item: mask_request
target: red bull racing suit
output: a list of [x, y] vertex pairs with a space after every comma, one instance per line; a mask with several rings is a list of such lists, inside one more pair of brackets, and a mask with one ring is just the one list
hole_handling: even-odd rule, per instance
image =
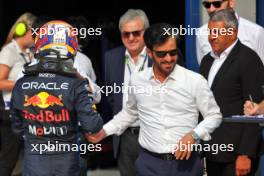
[[79, 156], [78, 147], [78, 140], [79, 123], [83, 133], [97, 133], [102, 127], [103, 121], [99, 114], [93, 111], [92, 106], [92, 101], [88, 94], [87, 86], [89, 81], [79, 79], [76, 77], [72, 77], [48, 73], [39, 73], [36, 75], [27, 75], [18, 80], [13, 90], [11, 102], [11, 118], [13, 131], [24, 139], [25, 150], [24, 167], [23, 172], [25, 176], [78, 176], [79, 172], [78, 163]]

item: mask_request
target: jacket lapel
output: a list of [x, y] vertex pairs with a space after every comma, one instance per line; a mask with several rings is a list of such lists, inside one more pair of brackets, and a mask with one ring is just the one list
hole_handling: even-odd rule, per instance
[[211, 57], [210, 52], [202, 61], [200, 69], [200, 74], [202, 74], [208, 81], [208, 75], [211, 67], [214, 61], [214, 59], [215, 58]]
[[[115, 83], [117, 87], [122, 87], [122, 83], [124, 82], [124, 78], [125, 62], [125, 49], [123, 46], [119, 53], [116, 54], [116, 63], [112, 65], [114, 75], [113, 78], [113, 84]], [[123, 95], [121, 90], [119, 93], [114, 93], [115, 101], [115, 107], [116, 107], [114, 111], [116, 111], [122, 109], [123, 99]], [[113, 112], [116, 113], [118, 112]]]
[[[117, 58], [115, 59], [117, 59], [117, 63], [114, 68], [115, 68], [115, 74], [116, 74], [115, 76], [116, 80], [115, 80], [117, 84], [118, 85], [122, 86], [123, 81], [124, 82], [125, 66], [126, 66], [125, 63], [125, 48], [122, 48], [122, 49]], [[147, 65], [148, 67], [152, 67], [153, 62], [151, 58], [147, 57]]]
[[116, 63], [115, 67], [112, 68], [116, 69], [112, 71], [114, 71], [116, 75], [114, 76], [116, 79], [115, 81], [118, 86], [122, 86], [123, 81], [124, 83], [124, 78], [125, 62], [125, 48], [122, 48], [122, 49], [117, 58], [115, 59], [117, 59], [117, 63]]

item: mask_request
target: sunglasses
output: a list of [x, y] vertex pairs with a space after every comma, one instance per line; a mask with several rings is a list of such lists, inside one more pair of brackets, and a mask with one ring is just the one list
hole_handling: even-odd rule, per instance
[[176, 56], [178, 54], [178, 50], [176, 49], [168, 51], [157, 51], [153, 50], [155, 53], [157, 57], [162, 58], [163, 58], [168, 54], [171, 56]]
[[203, 6], [207, 9], [209, 9], [211, 6], [212, 5], [216, 8], [220, 8], [223, 2], [227, 0], [222, 0], [224, 1], [212, 1], [214, 2], [203, 1]]
[[135, 30], [137, 31], [127, 32], [125, 31], [121, 33], [122, 37], [127, 38], [129, 38], [132, 33], [133, 38], [134, 37], [139, 37], [140, 36], [142, 31], [145, 31], [143, 30]]

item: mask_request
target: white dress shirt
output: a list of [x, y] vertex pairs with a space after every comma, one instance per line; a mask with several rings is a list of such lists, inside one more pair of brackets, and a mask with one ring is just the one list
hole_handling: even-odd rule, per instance
[[84, 77], [89, 77], [94, 83], [96, 80], [96, 76], [94, 72], [94, 71], [90, 58], [81, 52], [78, 51], [74, 59], [74, 68], [76, 68], [79, 73]]
[[[125, 63], [127, 65], [125, 65], [124, 82], [124, 86], [128, 86], [130, 78], [133, 73], [140, 72], [141, 70], [142, 64], [144, 69], [147, 68], [148, 63], [148, 59], [146, 51], [146, 47], [145, 46], [139, 55], [139, 57], [137, 63], [135, 63], [127, 49], [126, 49], [125, 53], [125, 57], [129, 58], [128, 59], [129, 65]], [[123, 109], [126, 105], [126, 103], [128, 99], [128, 94], [129, 93], [125, 92], [123, 94]], [[137, 121], [131, 125], [129, 126], [134, 127], [138, 127], [139, 125], [139, 121]], [[130, 67], [130, 71], [129, 69]], [[131, 74], [130, 72], [131, 70]]]
[[[241, 42], [242, 43], [255, 51], [259, 56], [264, 64], [264, 28], [256, 24], [241, 17], [238, 17], [239, 26], [238, 31], [238, 37]], [[197, 60], [200, 65], [202, 58], [212, 50], [208, 40], [208, 35], [197, 35], [196, 38], [196, 48]], [[199, 28], [200, 32], [198, 33], [202, 34], [205, 34], [207, 30], [208, 26], [208, 24], [206, 24]]]
[[[115, 134], [120, 135], [127, 127], [138, 119], [140, 120], [140, 125], [139, 142], [142, 147], [150, 151], [158, 153], [169, 153], [173, 152], [175, 144], [177, 144], [182, 137], [193, 130], [197, 133], [202, 140], [210, 140], [210, 134], [214, 129], [220, 125], [222, 118], [219, 108], [216, 103], [212, 93], [205, 79], [200, 75], [194, 72], [188, 70], [178, 65], [177, 64], [174, 70], [162, 84], [154, 77], [153, 68], [148, 68], [141, 72], [133, 74], [130, 81], [130, 85], [133, 89], [129, 92], [127, 104], [116, 116], [103, 127], [107, 135]], [[199, 110], [205, 119], [198, 124]]]
[[208, 83], [209, 87], [211, 87], [215, 77], [222, 65], [223, 64], [230, 53], [231, 51], [237, 43], [238, 41], [238, 39], [224, 51], [219, 55], [221, 56], [216, 55], [212, 50], [210, 54], [214, 59], [214, 61], [210, 69], [208, 76]]

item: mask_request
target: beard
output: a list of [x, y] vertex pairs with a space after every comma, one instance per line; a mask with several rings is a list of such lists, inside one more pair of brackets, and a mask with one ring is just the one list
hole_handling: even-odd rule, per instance
[[[174, 69], [176, 65], [176, 61], [166, 62], [168, 61], [161, 62], [159, 63], [155, 61], [157, 60], [153, 59], [154, 64], [154, 68], [157, 72], [158, 74], [162, 74], [162, 75], [167, 77]], [[171, 67], [170, 69], [166, 69], [166, 67]]]

